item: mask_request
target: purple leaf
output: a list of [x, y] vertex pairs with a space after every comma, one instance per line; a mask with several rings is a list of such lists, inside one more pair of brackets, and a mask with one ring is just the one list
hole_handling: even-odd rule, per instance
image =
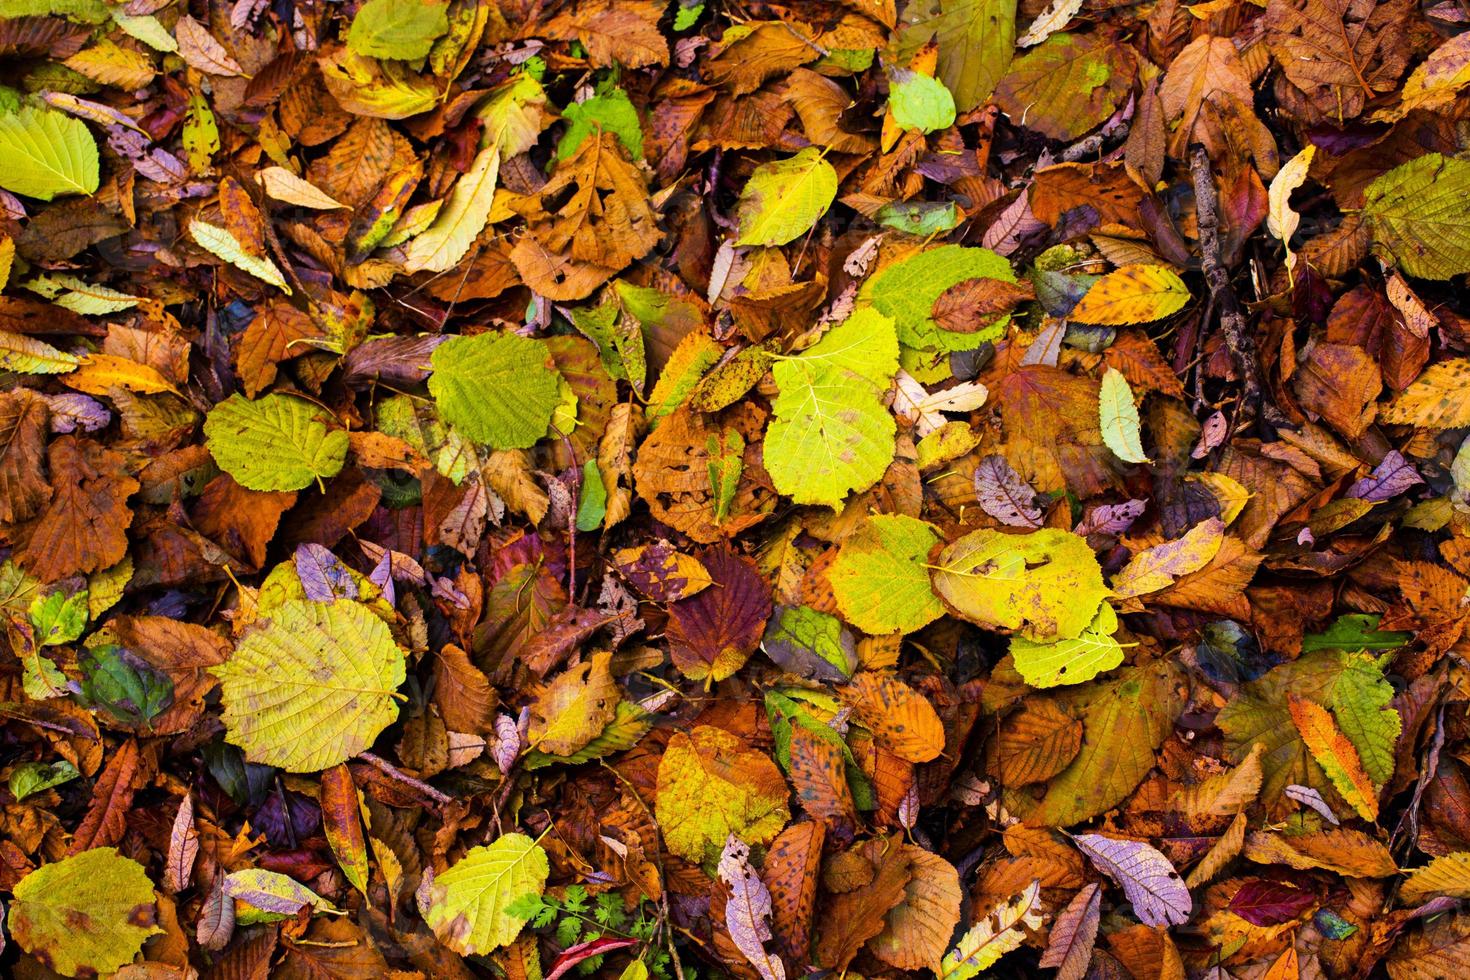
[[1003, 455], [995, 454], [986, 457], [977, 464], [973, 478], [978, 501], [986, 514], [1008, 526], [1036, 529], [1042, 527], [1042, 513], [1035, 503], [1036, 493], [1021, 477]]
[[1097, 868], [1121, 885], [1138, 918], [1147, 925], [1158, 926], [1181, 925], [1190, 919], [1192, 899], [1185, 885], [1167, 857], [1146, 842], [1112, 838], [1095, 834], [1086, 834], [1073, 837], [1075, 843]]
[[1347, 489], [1347, 497], [1382, 503], [1424, 481], [1415, 468], [1396, 450], [1390, 450], [1369, 476], [1359, 479]]
[[1058, 916], [1049, 936], [1047, 948], [1038, 965], [1044, 968], [1058, 968], [1057, 980], [1082, 980], [1090, 964], [1100, 922], [1101, 886], [1094, 882], [1075, 895]]
[[1096, 533], [1117, 535], [1126, 532], [1143, 513], [1148, 501], [1141, 499], [1136, 499], [1117, 504], [1101, 505], [1088, 512], [1073, 532], [1084, 536]]
[[44, 396], [50, 409], [50, 429], [56, 433], [69, 433], [79, 430], [93, 432], [106, 427], [111, 422], [111, 412], [100, 402], [86, 395], [78, 393], [64, 393], [55, 395]]
[[1294, 919], [1316, 904], [1317, 899], [1314, 894], [1284, 881], [1257, 878], [1248, 880], [1233, 896], [1227, 908], [1255, 926], [1268, 926], [1279, 925]]
[[767, 886], [749, 864], [750, 847], [733, 834], [729, 834], [717, 868], [720, 879], [731, 889], [725, 910], [727, 927], [734, 944], [765, 980], [785, 980], [785, 968], [780, 958], [767, 952], [764, 945], [773, 938], [769, 923], [772, 914], [772, 899]]
[[330, 602], [339, 598], [358, 599], [359, 590], [347, 568], [335, 555], [323, 546], [313, 543], [300, 544], [295, 553], [295, 567], [308, 599], [320, 602]]

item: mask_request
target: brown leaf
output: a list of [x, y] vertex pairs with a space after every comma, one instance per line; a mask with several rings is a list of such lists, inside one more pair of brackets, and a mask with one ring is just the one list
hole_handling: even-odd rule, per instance
[[943, 292], [934, 303], [932, 316], [936, 324], [943, 329], [959, 333], [972, 333], [990, 326], [1016, 308], [1021, 302], [1035, 299], [1035, 292], [1028, 282], [1013, 283], [997, 279], [975, 278], [961, 281]]
[[19, 558], [29, 571], [48, 583], [72, 574], [95, 572], [119, 562], [127, 552], [126, 530], [134, 517], [125, 502], [141, 485], [128, 471], [126, 458], [94, 442], [64, 435], [49, 446], [48, 463], [52, 476], [53, 495]]
[[855, 849], [876, 871], [868, 884], [853, 891], [835, 896], [825, 903], [823, 917], [819, 923], [813, 958], [819, 965], [843, 972], [866, 943], [884, 930], [888, 913], [905, 898], [906, 888], [914, 873], [912, 854], [902, 846], [898, 835], [888, 839], [880, 838], [859, 846]]
[[119, 747], [100, 774], [94, 786], [88, 811], [73, 836], [68, 853], [75, 854], [98, 847], [105, 847], [117, 844], [127, 831], [128, 815], [136, 789], [146, 780], [147, 775], [137, 740], [129, 739]]
[[49, 410], [43, 398], [26, 388], [18, 388], [0, 396], [0, 523], [8, 524], [26, 520], [34, 516], [51, 496], [51, 487], [46, 481], [40, 465], [45, 445]]

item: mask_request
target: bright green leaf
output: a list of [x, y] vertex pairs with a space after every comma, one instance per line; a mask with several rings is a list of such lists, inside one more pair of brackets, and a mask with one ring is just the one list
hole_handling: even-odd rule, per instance
[[1470, 162], [1430, 152], [1388, 171], [1366, 187], [1363, 214], [1377, 251], [1398, 264], [1408, 275], [1443, 281], [1470, 270], [1470, 222], [1465, 221], [1464, 202], [1470, 195]]
[[945, 245], [918, 253], [885, 267], [865, 284], [860, 294], [881, 312], [893, 318], [897, 326], [899, 341], [908, 347], [944, 350], [968, 350], [1001, 336], [1010, 321], [1009, 316], [1000, 317], [983, 329], [967, 335], [944, 330], [931, 319], [934, 302], [949, 288], [967, 279], [986, 278], [1016, 282], [1008, 260], [987, 249]]
[[1144, 453], [1141, 444], [1140, 421], [1131, 388], [1123, 374], [1110, 366], [1103, 376], [1099, 392], [1099, 416], [1101, 432], [1106, 445], [1121, 461], [1139, 464], [1151, 463], [1151, 459]]
[[1014, 630], [1036, 643], [1077, 637], [1093, 622], [1099, 606], [1108, 593], [1096, 557], [1084, 538], [1067, 531], [1048, 528], [1025, 534], [1011, 534], [989, 529], [976, 530], [952, 543], [938, 555], [933, 572], [934, 588], [956, 614], [986, 628]]
[[613, 87], [608, 91], [594, 96], [582, 102], [569, 104], [561, 113], [569, 125], [557, 146], [557, 159], [562, 160], [569, 158], [587, 136], [599, 130], [615, 134], [634, 161], [643, 159], [643, 137], [641, 123], [634, 105], [623, 88]]
[[247, 489], [269, 491], [298, 490], [339, 473], [345, 460], [349, 442], [346, 431], [328, 431], [322, 411], [310, 402], [277, 392], [253, 401], [237, 394], [213, 407], [205, 421], [204, 431], [209, 451], [221, 468]]
[[941, 80], [907, 69], [894, 69], [890, 79], [890, 107], [895, 123], [905, 129], [914, 129], [927, 133], [948, 128], [954, 124], [956, 113], [954, 98]]
[[875, 515], [857, 527], [844, 543], [826, 573], [839, 609], [847, 622], [869, 634], [881, 635], [897, 632], [914, 632], [943, 615], [945, 608], [933, 592], [926, 564], [930, 549], [941, 540], [928, 523], [903, 515]]
[[280, 270], [269, 257], [249, 255], [235, 236], [225, 228], [193, 218], [189, 224], [190, 236], [205, 250], [257, 278], [280, 289], [287, 295], [291, 295], [292, 291]]
[[64, 759], [52, 764], [40, 762], [29, 762], [21, 764], [11, 774], [8, 781], [9, 789], [16, 800], [20, 801], [31, 795], [68, 782], [79, 777], [80, 773], [72, 763]]
[[893, 458], [896, 421], [880, 400], [897, 369], [897, 346], [891, 319], [870, 309], [860, 310], [806, 352], [777, 361], [772, 370], [779, 392], [772, 405], [775, 417], [768, 430], [763, 459], [777, 489], [800, 504], [823, 504], [837, 508], [850, 492], [868, 489], [880, 478]]
[[1077, 636], [1048, 643], [1036, 643], [1021, 636], [1011, 637], [1010, 650], [1016, 668], [1028, 685], [1038, 688], [1046, 688], [1084, 683], [1122, 663], [1124, 656], [1123, 648], [1112, 635], [1118, 625], [1117, 615], [1108, 603], [1099, 605], [1094, 621]]
[[471, 336], [456, 336], [436, 347], [431, 359], [433, 373], [427, 383], [443, 418], [475, 442], [496, 449], [528, 448], [546, 435], [561, 398], [558, 373], [543, 342], [515, 335], [490, 332]]
[[419, 894], [419, 908], [425, 920], [443, 944], [464, 955], [483, 955], [513, 942], [530, 916], [513, 914], [508, 906], [527, 895], [541, 897], [550, 871], [547, 855], [532, 838], [518, 832], [502, 835], [490, 845], [472, 848], [445, 872], [427, 881]]
[[359, 8], [348, 32], [347, 43], [352, 50], [363, 56], [400, 60], [416, 60], [427, 56], [434, 40], [448, 31], [447, 4], [426, 0], [369, 0]]
[[15, 193], [48, 201], [61, 194], [90, 194], [97, 190], [99, 183], [99, 159], [95, 141], [83, 122], [55, 110], [25, 106], [17, 112], [0, 117], [0, 159], [5, 163], [0, 169], [0, 186]]

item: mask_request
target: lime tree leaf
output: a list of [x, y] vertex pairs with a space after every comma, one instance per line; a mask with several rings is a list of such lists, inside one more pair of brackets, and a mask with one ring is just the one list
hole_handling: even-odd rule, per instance
[[298, 772], [315, 772], [345, 761], [366, 750], [399, 713], [394, 693], [405, 677], [404, 655], [383, 621], [356, 602], [291, 600], [271, 612], [269, 619], [244, 638], [226, 663], [210, 670], [221, 680], [227, 741], [242, 748], [250, 761]]
[[739, 236], [736, 245], [782, 246], [805, 234], [830, 207], [838, 189], [838, 178], [835, 170], [816, 147], [809, 147], [789, 158], [761, 165], [755, 169], [742, 192], [738, 207]]
[[550, 868], [547, 855], [532, 838], [518, 832], [503, 835], [489, 845], [472, 848], [443, 874], [426, 881], [418, 894], [419, 910], [440, 941], [462, 955], [483, 955], [513, 942], [530, 916], [513, 914], [508, 908], [520, 898], [543, 895]]
[[0, 187], [18, 194], [49, 201], [62, 194], [91, 194], [97, 190], [99, 183], [99, 159], [95, 141], [83, 122], [55, 110], [26, 106], [16, 112], [0, 116], [0, 159], [5, 163], [0, 169]]
[[497, 449], [529, 448], [547, 434], [553, 413], [560, 402], [559, 377], [546, 346], [539, 340], [491, 332], [468, 337], [455, 336], [436, 348], [431, 358], [433, 371], [428, 384], [442, 418], [477, 443]]
[[410, 272], [428, 271], [443, 272], [455, 266], [464, 256], [485, 226], [490, 215], [500, 167], [500, 148], [493, 144], [479, 151], [468, 171], [459, 178], [444, 205], [428, 228], [411, 240], [406, 249], [405, 269]]
[[715, 862], [731, 833], [756, 846], [770, 843], [791, 818], [786, 804], [788, 793], [786, 782], [777, 766], [766, 754], [746, 748], [739, 738], [723, 729], [698, 725], [689, 732], [676, 732], [669, 742], [658, 767], [655, 813], [669, 852], [693, 863]]
[[898, 68], [891, 73], [889, 104], [895, 123], [905, 129], [914, 129], [927, 133], [950, 127], [955, 122], [956, 114], [954, 98], [941, 80], [907, 69]]
[[278, 393], [252, 400], [237, 394], [213, 407], [204, 422], [204, 432], [209, 450], [219, 466], [242, 486], [252, 490], [284, 491], [304, 489], [315, 481], [337, 475], [345, 461], [349, 441], [346, 431], [329, 431], [322, 419], [323, 411], [302, 399]]
[[843, 619], [865, 632], [875, 635], [916, 631], [944, 614], [943, 605], [934, 594], [925, 564], [930, 550], [941, 539], [928, 523], [903, 515], [874, 515], [858, 527], [842, 545], [836, 558], [826, 573]]
[[59, 350], [47, 343], [25, 335], [0, 330], [0, 370], [29, 374], [54, 374], [71, 372], [81, 363], [76, 356]]
[[1001, 315], [973, 334], [943, 330], [933, 319], [932, 312], [936, 300], [953, 286], [968, 279], [997, 279], [1014, 284], [1015, 277], [1007, 260], [988, 249], [946, 245], [918, 253], [886, 267], [865, 284], [860, 295], [880, 311], [895, 320], [900, 342], [909, 347], [945, 350], [968, 350], [1001, 336], [1010, 321], [1009, 315]]
[[434, 40], [448, 31], [447, 3], [440, 3], [433, 0], [370, 0], [361, 6], [352, 22], [347, 38], [348, 47], [362, 56], [400, 60], [415, 60], [427, 56]]
[[1104, 442], [1119, 460], [1143, 465], [1152, 462], [1142, 449], [1139, 417], [1131, 389], [1124, 375], [1115, 368], [1109, 367], [1103, 377], [1099, 391], [1099, 423]]
[[292, 291], [279, 268], [268, 257], [249, 255], [236, 237], [225, 228], [196, 219], [189, 222], [190, 236], [205, 250], [251, 275], [282, 290], [286, 295], [291, 295]]
[[777, 490], [800, 504], [823, 504], [837, 508], [850, 492], [865, 490], [879, 480], [893, 458], [896, 422], [881, 400], [897, 369], [897, 345], [892, 320], [870, 309], [860, 310], [801, 355], [778, 360], [772, 369], [779, 393], [772, 406], [775, 417], [768, 429], [763, 460]]
[[904, 25], [900, 38], [900, 53], [904, 56], [931, 40], [938, 42], [938, 74], [952, 93], [959, 111], [967, 112], [983, 104], [1006, 73], [1014, 52], [1016, 0], [919, 0], [907, 5], [903, 14]]
[[154, 925], [156, 914], [153, 887], [143, 867], [110, 847], [92, 849], [42, 866], [25, 876], [14, 888], [8, 923], [11, 935], [21, 947], [50, 969], [65, 976], [112, 974], [133, 960], [146, 938], [164, 931]]
[[1117, 269], [1095, 281], [1069, 314], [1069, 319], [1079, 323], [1103, 325], [1122, 325], [1152, 322], [1170, 316], [1190, 301], [1188, 286], [1171, 270], [1161, 265], [1133, 264]]
[[1018, 535], [983, 528], [959, 539], [941, 551], [931, 570], [935, 590], [954, 613], [985, 628], [1014, 630], [1035, 643], [1076, 637], [1093, 623], [1100, 604], [1108, 593], [1097, 558], [1082, 537], [1064, 530], [1045, 529]]
[[1464, 221], [1464, 201], [1470, 193], [1470, 162], [1430, 153], [1397, 167], [1376, 179], [1366, 187], [1363, 213], [1374, 242], [1375, 250], [1396, 262], [1407, 274], [1426, 279], [1445, 280], [1470, 270], [1470, 222]]
[[1048, 643], [1038, 643], [1019, 636], [1011, 638], [1010, 651], [1017, 670], [1029, 686], [1043, 688], [1083, 683], [1121, 664], [1124, 657], [1123, 648], [1112, 635], [1118, 625], [1116, 613], [1110, 605], [1103, 603], [1098, 608], [1093, 623], [1076, 637]]

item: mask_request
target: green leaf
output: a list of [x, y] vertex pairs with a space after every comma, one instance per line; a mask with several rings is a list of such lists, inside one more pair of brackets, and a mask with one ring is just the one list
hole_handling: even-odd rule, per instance
[[1118, 72], [1121, 78], [1110, 84], [1114, 71], [1110, 56], [1113, 42], [1110, 36], [1094, 36], [1090, 34], [1056, 34], [1045, 39], [1040, 45], [1016, 58], [995, 92], [995, 102], [1014, 120], [1024, 120], [1024, 125], [1052, 139], [1073, 141], [1106, 121], [1115, 111], [1120, 94], [1127, 92], [1131, 82], [1131, 73]]
[[705, 447], [709, 457], [707, 466], [714, 505], [714, 521], [717, 526], [724, 521], [734, 500], [744, 467], [745, 440], [735, 428], [723, 428], [716, 434], [708, 434]]
[[1323, 650], [1364, 651], [1369, 650], [1394, 650], [1403, 646], [1413, 638], [1413, 634], [1406, 631], [1381, 631], [1377, 628], [1382, 616], [1378, 614], [1346, 614], [1339, 617], [1322, 633], [1309, 634], [1303, 637], [1302, 654]]
[[950, 92], [940, 80], [908, 69], [894, 69], [890, 76], [890, 107], [896, 124], [905, 129], [914, 129], [927, 133], [953, 126], [956, 116], [955, 102]]
[[84, 588], [74, 591], [59, 588], [42, 598], [33, 599], [29, 609], [30, 620], [35, 629], [36, 641], [43, 646], [69, 643], [79, 638], [85, 629], [88, 619], [89, 603], [88, 590]]
[[1103, 377], [1099, 392], [1099, 421], [1104, 442], [1119, 459], [1127, 463], [1144, 464], [1153, 462], [1142, 450], [1139, 417], [1131, 389], [1124, 375], [1115, 368], [1109, 367]]
[[1001, 336], [1010, 321], [1009, 315], [1001, 317], [982, 329], [968, 335], [941, 329], [932, 318], [933, 303], [949, 288], [967, 279], [986, 278], [1016, 282], [1008, 260], [987, 249], [946, 245], [918, 253], [884, 268], [865, 284], [860, 294], [881, 312], [893, 318], [897, 327], [899, 341], [907, 347], [947, 351], [968, 350]]
[[112, 644], [106, 644], [83, 652], [78, 658], [78, 666], [82, 675], [80, 684], [81, 700], [90, 706], [102, 709], [124, 724], [133, 727], [144, 726], [172, 705], [174, 698], [174, 683], [168, 675], [125, 648]]
[[991, 969], [1004, 955], [1018, 948], [1026, 941], [1027, 929], [1034, 931], [1041, 929], [1045, 924], [1040, 895], [1040, 881], [1033, 881], [1022, 893], [1002, 902], [984, 916], [962, 936], [954, 948], [945, 956], [937, 973], [939, 980], [971, 980]]
[[1122, 663], [1124, 657], [1123, 648], [1112, 636], [1118, 625], [1116, 613], [1108, 603], [1102, 603], [1091, 625], [1076, 637], [1047, 643], [1037, 643], [1020, 636], [1011, 638], [1010, 651], [1016, 668], [1028, 685], [1038, 688], [1046, 688], [1084, 683]]
[[1262, 760], [1264, 775], [1261, 800], [1269, 805], [1277, 800], [1287, 785], [1295, 783], [1326, 791], [1331, 785], [1304, 745], [1289, 712], [1288, 697], [1293, 694], [1332, 709], [1337, 714], [1339, 726], [1354, 746], [1371, 778], [1392, 774], [1392, 751], [1402, 724], [1396, 712], [1387, 707], [1393, 696], [1392, 687], [1373, 658], [1362, 653], [1325, 650], [1304, 654], [1296, 660], [1277, 666], [1261, 677], [1244, 685], [1216, 716], [1232, 760], [1239, 763], [1258, 742], [1263, 747]]
[[394, 691], [405, 679], [405, 658], [385, 624], [362, 605], [348, 600], [325, 603], [292, 599], [270, 613], [270, 618], [247, 635], [226, 663], [210, 670], [221, 680], [227, 741], [243, 749], [250, 761], [275, 766], [294, 772], [315, 772], [345, 761], [364, 751], [399, 714]]
[[1046, 528], [1026, 534], [1009, 534], [988, 528], [973, 532], [952, 543], [938, 555], [933, 570], [934, 588], [954, 613], [985, 628], [1014, 630], [1033, 642], [1046, 642], [1077, 637], [1093, 623], [1100, 604], [1108, 594], [1097, 559], [1085, 539], [1068, 531]]
[[1470, 223], [1464, 218], [1464, 202], [1470, 194], [1470, 162], [1430, 153], [1397, 167], [1377, 178], [1366, 189], [1363, 213], [1377, 252], [1397, 263], [1408, 275], [1441, 281], [1470, 270]]
[[63, 759], [51, 764], [40, 762], [27, 762], [17, 767], [10, 775], [8, 785], [13, 796], [20, 801], [31, 795], [68, 782], [79, 777], [80, 773], [72, 763]]
[[155, 925], [154, 889], [142, 866], [108, 846], [85, 851], [42, 866], [26, 875], [15, 887], [9, 917], [9, 931], [21, 948], [39, 959], [46, 967], [65, 976], [112, 974], [133, 960], [147, 938], [163, 931]]
[[598, 130], [615, 134], [634, 162], [643, 159], [644, 154], [641, 124], [636, 109], [623, 88], [613, 87], [608, 91], [594, 96], [583, 102], [570, 104], [562, 112], [563, 117], [569, 124], [557, 146], [557, 160], [565, 160], [573, 154], [587, 136]]
[[903, 515], [874, 515], [856, 528], [843, 544], [826, 574], [838, 606], [845, 620], [864, 632], [877, 635], [914, 632], [943, 615], [944, 606], [934, 594], [926, 564], [931, 548], [941, 540], [928, 523]]
[[900, 56], [904, 58], [930, 40], [938, 42], [938, 74], [952, 93], [959, 111], [967, 112], [986, 102], [1008, 69], [1014, 52], [1016, 0], [916, 0], [906, 6], [902, 16], [903, 25], [899, 39]]
[[232, 233], [226, 229], [197, 219], [192, 219], [189, 224], [190, 236], [205, 250], [251, 275], [282, 290], [286, 295], [291, 295], [292, 291], [279, 268], [267, 257], [250, 255]]
[[404, 268], [409, 272], [429, 271], [444, 272], [459, 263], [484, 228], [490, 215], [498, 178], [501, 157], [498, 145], [493, 144], [479, 151], [469, 169], [456, 182], [447, 200], [430, 226], [411, 240], [406, 248]]
[[952, 230], [964, 219], [954, 201], [895, 201], [881, 207], [873, 216], [874, 220], [885, 226], [912, 236], [924, 238]]
[[762, 640], [762, 647], [768, 656], [781, 667], [791, 673], [826, 681], [845, 681], [851, 678], [858, 665], [853, 635], [838, 618], [807, 606], [778, 606], [770, 619]]
[[348, 32], [347, 44], [355, 52], [363, 56], [399, 60], [416, 60], [427, 56], [434, 40], [448, 31], [447, 3], [419, 0], [369, 0], [359, 8]]
[[542, 896], [549, 873], [548, 857], [532, 838], [518, 832], [502, 835], [490, 845], [472, 848], [443, 874], [426, 881], [419, 894], [419, 907], [425, 921], [445, 945], [462, 955], [483, 955], [513, 942], [530, 916], [521, 902], [515, 915], [508, 906], [527, 895]]
[[598, 530], [605, 515], [607, 495], [596, 460], [588, 458], [583, 465], [583, 475], [579, 501], [575, 522], [576, 529], [586, 533]]
[[56, 110], [26, 106], [12, 114], [0, 116], [0, 159], [5, 163], [0, 169], [0, 186], [14, 193], [49, 201], [62, 194], [91, 194], [97, 190], [99, 183], [99, 159], [95, 141], [83, 122]]
[[755, 169], [742, 192], [738, 207], [739, 236], [734, 244], [774, 246], [783, 245], [805, 234], [830, 207], [838, 190], [838, 178], [835, 170], [816, 147], [808, 147], [789, 158], [764, 164]]
[[456, 336], [438, 346], [431, 357], [433, 372], [427, 384], [443, 418], [476, 443], [499, 449], [529, 448], [547, 434], [553, 414], [561, 400], [558, 383], [559, 379], [546, 346], [540, 341], [514, 335], [490, 332], [473, 336]]
[[335, 476], [344, 465], [349, 441], [346, 431], [326, 429], [322, 410], [306, 400], [275, 392], [253, 401], [237, 394], [213, 407], [204, 422], [204, 432], [209, 451], [221, 468], [243, 486], [254, 491], [286, 491], [303, 489], [315, 481]]
[[870, 309], [860, 310], [803, 354], [777, 361], [772, 370], [779, 392], [772, 404], [775, 417], [768, 428], [763, 460], [777, 490], [800, 504], [824, 504], [837, 509], [850, 492], [865, 490], [879, 480], [893, 458], [896, 422], [881, 400], [897, 368], [897, 346], [891, 319]]

